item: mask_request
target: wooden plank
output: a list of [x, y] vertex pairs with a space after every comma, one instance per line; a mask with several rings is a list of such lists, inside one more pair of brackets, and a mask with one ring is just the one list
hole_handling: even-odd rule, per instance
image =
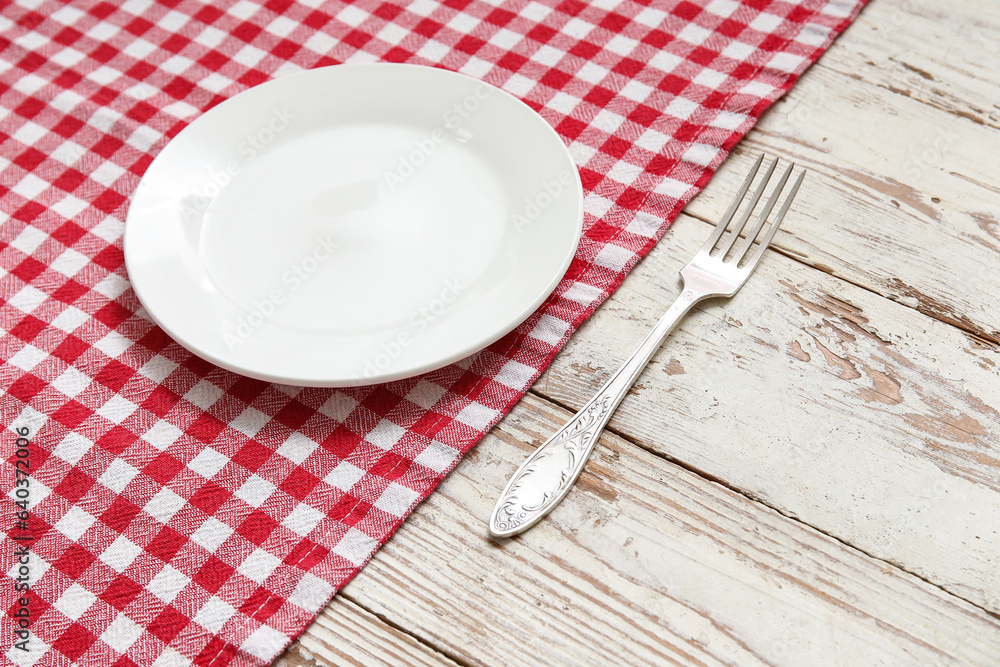
[[[610, 426], [645, 447], [674, 459], [885, 561], [894, 563], [994, 612], [1000, 611], [1000, 569], [1000, 381], [1000, 351], [947, 325], [771, 251], [746, 286], [730, 301], [705, 302], [682, 323], [651, 363], [613, 418]], [[578, 410], [648, 331], [680, 290], [673, 276], [709, 235], [710, 226], [683, 215], [669, 235], [627, 278], [622, 288], [577, 332], [533, 390]], [[802, 215], [797, 204], [789, 216]]]
[[499, 488], [536, 442], [564, 421], [568, 413], [530, 394], [496, 427], [417, 510], [344, 591], [361, 604], [445, 651], [465, 665], [627, 665], [993, 664], [1000, 660], [1000, 623], [977, 608], [891, 566], [873, 560], [824, 535], [607, 433], [573, 493], [543, 522], [517, 539], [495, 542], [486, 536], [486, 522]]
[[991, 0], [965, 0], [943, 3], [926, 0], [879, 0], [869, 4], [850, 27], [849, 32], [822, 58], [822, 66], [882, 87], [959, 117], [994, 128], [1000, 128], [1000, 115], [996, 97], [996, 74], [1000, 69], [1000, 13], [996, 3]]
[[275, 663], [273, 667], [322, 667], [332, 665], [339, 667], [371, 667], [375, 665], [406, 665], [416, 667], [455, 667], [457, 663], [431, 648], [422, 644], [409, 635], [387, 624], [343, 595], [338, 595], [317, 617], [300, 638], [295, 641]]
[[[985, 340], [1000, 343], [1000, 315], [992, 296], [1000, 291], [1000, 217], [1000, 161], [982, 158], [1000, 153], [1000, 131], [861, 78], [866, 70], [848, 74], [825, 66], [829, 59], [848, 70], [846, 53], [859, 59], [852, 26], [819, 63], [809, 70], [787, 97], [764, 116], [742, 144], [735, 158], [727, 160], [710, 186], [688, 206], [687, 212], [704, 220], [716, 220], [727, 205], [754, 153], [763, 150], [795, 161], [810, 170], [794, 215], [777, 237], [776, 245], [805, 263], [865, 287], [927, 314], [975, 333]], [[981, 92], [995, 96], [995, 87]], [[990, 33], [1000, 43], [1000, 31]]]

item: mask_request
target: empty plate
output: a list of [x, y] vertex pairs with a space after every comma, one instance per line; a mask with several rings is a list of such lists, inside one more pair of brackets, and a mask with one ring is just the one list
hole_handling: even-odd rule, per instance
[[574, 256], [583, 226], [582, 189], [578, 171], [557, 133], [528, 106], [501, 90], [467, 76], [435, 68], [398, 64], [328, 66], [280, 78], [244, 91], [200, 116], [169, 142], [146, 171], [129, 207], [124, 242], [126, 265], [134, 289], [151, 318], [187, 350], [232, 371], [263, 380], [305, 386], [353, 386], [405, 378], [447, 365], [489, 345], [524, 321], [555, 288]]

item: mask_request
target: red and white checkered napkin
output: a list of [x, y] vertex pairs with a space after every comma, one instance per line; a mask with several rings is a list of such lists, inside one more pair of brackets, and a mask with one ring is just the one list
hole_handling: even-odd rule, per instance
[[[207, 5], [191, 0], [129, 0], [116, 4], [27, 0], [0, 9], [0, 206], [6, 219], [0, 232], [0, 361], [4, 500], [0, 509], [3, 619], [0, 660], [20, 665], [261, 665], [276, 657], [476, 441], [512, 407], [571, 334], [650, 248], [756, 119], [845, 28], [864, 0], [672, 0], [660, 3], [437, 0], [344, 3], [230, 0]], [[275, 76], [320, 65], [377, 60], [431, 64], [477, 76], [527, 101], [562, 135], [580, 167], [586, 192], [585, 233], [575, 260], [553, 296], [517, 330], [475, 356], [420, 378], [349, 390], [302, 389], [246, 379], [190, 355], [149, 321], [129, 286], [120, 245], [129, 197], [155, 154], [187, 123], [221, 100]], [[26, 644], [16, 634], [26, 614], [31, 623]]]

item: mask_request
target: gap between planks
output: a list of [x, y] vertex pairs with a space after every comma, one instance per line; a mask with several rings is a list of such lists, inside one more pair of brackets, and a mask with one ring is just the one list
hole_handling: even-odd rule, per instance
[[[749, 501], [767, 508], [788, 519], [811, 529], [875, 562], [882, 563], [889, 567], [914, 577], [936, 588], [950, 597], [967, 603], [1000, 620], [1000, 615], [981, 605], [956, 595], [929, 579], [898, 564], [874, 555], [820, 527], [788, 513], [747, 491], [729, 483], [720, 478], [683, 461], [646, 446], [628, 434], [609, 425], [603, 430], [613, 434], [627, 443], [681, 468], [707, 481], [718, 485], [745, 498]], [[577, 410], [571, 406], [531, 387], [528, 393], [546, 402], [575, 414]]]
[[[664, 664], [667, 648], [692, 651], [674, 656], [685, 664], [759, 664], [808, 664], [771, 651], [790, 648], [777, 634], [794, 618], [806, 617], [837, 631], [809, 637], [796, 651], [816, 656], [834, 646], [849, 647], [893, 637], [884, 647], [916, 657], [972, 655], [947, 638], [963, 621], [948, 610], [964, 609], [992, 629], [996, 621], [965, 601], [864, 556], [825, 536], [705, 479], [608, 434], [578, 489], [545, 523], [519, 538], [499, 545], [485, 536], [485, 519], [505, 476], [500, 467], [512, 470], [536, 443], [571, 416], [567, 411], [536, 395], [528, 395], [426, 502], [369, 565], [369, 573], [352, 583], [352, 592], [401, 623], [425, 635], [432, 644], [446, 644], [475, 664], [537, 664], [537, 658], [516, 637], [532, 636], [540, 622], [549, 628], [551, 654], [568, 659], [579, 635], [573, 621], [595, 618], [594, 635], [609, 638], [629, 634], [634, 664]], [[611, 664], [607, 645], [591, 641], [580, 664]], [[599, 480], [620, 476], [625, 480], [616, 499], [624, 504], [618, 511], [606, 512], [610, 488]], [[727, 600], [717, 599], [730, 580], [751, 591]], [[419, 564], [456, 558], [455, 567], [423, 568]], [[739, 597], [764, 603], [763, 611], [747, 612]], [[677, 564], [698, 565], [676, 581], [671, 573]], [[907, 604], [889, 602], [897, 593], [908, 600], [918, 588], [926, 593]], [[484, 622], [465, 625], [468, 614], [486, 614]], [[986, 643], [976, 655], [996, 655], [997, 648]], [[531, 592], [525, 599], [510, 600], [514, 589]], [[445, 530], [454, 540], [430, 539]], [[674, 468], [677, 484], [662, 473]], [[804, 553], [814, 554], [805, 562], [798, 559]], [[623, 474], [635, 472], [631, 484]], [[665, 506], [679, 509], [663, 515]], [[761, 617], [771, 621], [758, 628]]]
[[[1000, 339], [995, 339], [984, 332], [972, 329], [962, 322], [946, 319], [931, 311], [921, 308], [919, 304], [914, 306], [906, 302], [881, 293], [877, 289], [847, 275], [839, 272], [835, 269], [815, 262], [811, 262], [806, 258], [794, 252], [776, 245], [780, 239], [782, 230], [780, 230], [769, 249], [804, 266], [829, 275], [877, 296], [915, 311], [924, 316], [959, 330], [977, 342], [989, 348], [1000, 350]], [[707, 219], [702, 215], [689, 211], [685, 207], [684, 214], [714, 228], [715, 223]], [[743, 152], [734, 150], [730, 155], [742, 156]]]
[[[434, 644], [343, 591], [338, 591], [301, 635], [291, 642], [275, 660], [272, 667], [341, 667], [348, 664], [364, 667], [374, 664], [419, 664], [425, 667], [475, 667], [471, 663], [443, 647]], [[330, 624], [343, 630], [363, 628], [371, 633], [370, 640], [355, 646], [356, 652], [349, 655], [344, 648], [345, 637], [329, 630]], [[377, 649], [386, 647], [401, 649], [405, 654], [390, 655]]]
[[434, 645], [419, 635], [412, 632], [404, 626], [390, 619], [387, 615], [370, 608], [362, 603], [357, 597], [346, 593], [338, 592], [337, 595], [357, 606], [373, 616], [380, 622], [402, 634], [409, 636], [412, 640], [433, 652], [455, 663], [461, 667], [473, 667], [473, 665], [461, 657], [441, 646]]

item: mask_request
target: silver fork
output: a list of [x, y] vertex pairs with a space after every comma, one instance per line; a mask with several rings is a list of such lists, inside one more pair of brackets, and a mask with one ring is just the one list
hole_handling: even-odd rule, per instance
[[746, 208], [728, 235], [724, 235], [755, 177], [765, 157], [761, 153], [726, 212], [705, 244], [690, 262], [680, 271], [684, 285], [682, 293], [636, 350], [596, 395], [567, 423], [532, 453], [508, 481], [492, 513], [489, 529], [494, 537], [508, 537], [523, 532], [538, 522], [563, 499], [581, 472], [601, 433], [617, 407], [649, 361], [679, 321], [695, 303], [710, 297], [731, 297], [741, 288], [758, 264], [776, 232], [801, 184], [805, 171], [799, 173], [773, 222], [763, 231], [768, 218], [786, 184], [795, 165], [787, 167], [751, 228], [744, 230], [777, 165], [777, 158], [771, 162]]

